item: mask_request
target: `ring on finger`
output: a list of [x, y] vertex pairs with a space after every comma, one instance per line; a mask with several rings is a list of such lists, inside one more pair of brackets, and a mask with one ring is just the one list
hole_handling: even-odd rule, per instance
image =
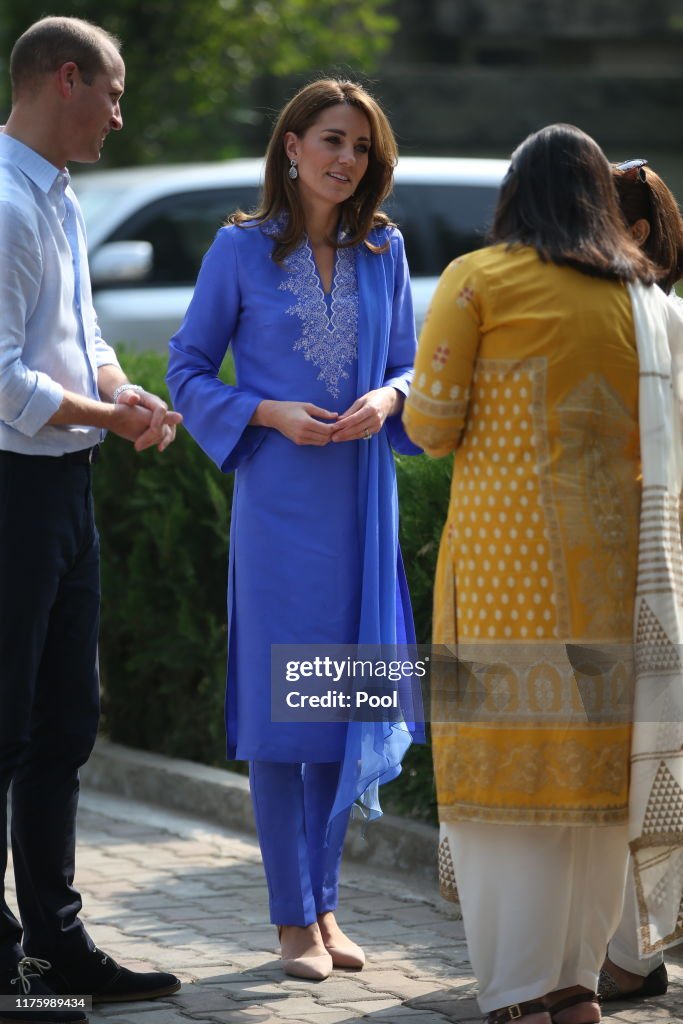
[[371, 431], [367, 428], [366, 427], [362, 435], [364, 440], [369, 440], [371, 436]]

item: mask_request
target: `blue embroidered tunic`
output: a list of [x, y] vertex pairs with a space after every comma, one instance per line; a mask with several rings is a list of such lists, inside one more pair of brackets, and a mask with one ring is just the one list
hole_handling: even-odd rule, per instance
[[[185, 320], [170, 344], [169, 385], [176, 405], [195, 439], [224, 472], [236, 470], [231, 524], [228, 599], [229, 630], [226, 711], [228, 757], [241, 759], [298, 762], [344, 761], [337, 810], [360, 795], [370, 784], [396, 776], [410, 737], [407, 730], [384, 723], [277, 723], [270, 717], [270, 645], [274, 643], [391, 643], [413, 641], [412, 618], [398, 546], [397, 498], [391, 444], [408, 454], [418, 452], [404, 434], [399, 416], [391, 417], [372, 441], [332, 443], [322, 447], [295, 444], [274, 429], [248, 425], [262, 399], [310, 402], [340, 414], [368, 390], [389, 384], [407, 393], [416, 342], [407, 268], [400, 232], [376, 231], [373, 242], [391, 241], [387, 253], [376, 255], [363, 246], [337, 250], [331, 295], [325, 296], [309, 244], [305, 242], [280, 266], [272, 260], [273, 241], [268, 226], [222, 228], [205, 257]], [[218, 381], [217, 373], [230, 344], [238, 382], [233, 388]]]

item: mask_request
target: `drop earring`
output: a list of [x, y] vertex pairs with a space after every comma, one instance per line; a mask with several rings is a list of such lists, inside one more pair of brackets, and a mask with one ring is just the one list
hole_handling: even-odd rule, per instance
[[290, 163], [290, 167], [288, 173], [290, 179], [295, 181], [298, 177], [297, 163], [295, 159], [291, 157]]

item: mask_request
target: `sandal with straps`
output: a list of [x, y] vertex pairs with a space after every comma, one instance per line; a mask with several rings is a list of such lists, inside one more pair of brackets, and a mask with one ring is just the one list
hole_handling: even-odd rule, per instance
[[[547, 1012], [550, 1014], [553, 1024], [559, 1024], [554, 1015], [572, 1006], [582, 1003], [600, 1003], [600, 998], [596, 992], [583, 992], [565, 998], [558, 1001], [558, 1002], [547, 1008]], [[598, 1022], [585, 1022], [585, 1024], [598, 1024]]]
[[524, 1016], [539, 1013], [550, 1013], [544, 1002], [539, 1000], [533, 1000], [510, 1005], [488, 1013], [487, 1018], [487, 1024], [509, 1024], [509, 1022], [516, 1021]]

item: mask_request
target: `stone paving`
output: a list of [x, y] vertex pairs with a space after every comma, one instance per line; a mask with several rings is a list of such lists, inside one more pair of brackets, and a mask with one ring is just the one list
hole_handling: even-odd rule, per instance
[[[257, 844], [252, 838], [154, 807], [86, 791], [81, 798], [78, 881], [85, 900], [84, 916], [93, 937], [104, 950], [130, 967], [167, 969], [179, 974], [184, 984], [178, 995], [165, 1001], [101, 1006], [89, 1015], [93, 1024], [334, 1024], [361, 1020], [374, 1024], [438, 1024], [481, 1021], [462, 925], [455, 910], [422, 882], [415, 889], [408, 878], [353, 865], [345, 870], [339, 920], [366, 950], [369, 960], [363, 972], [337, 971], [323, 984], [283, 977], [277, 962], [278, 948], [274, 927], [268, 925], [266, 892]], [[605, 1020], [618, 1024], [683, 1024], [683, 960], [669, 961], [672, 983], [666, 997], [640, 1004], [612, 1004], [605, 1008]]]

